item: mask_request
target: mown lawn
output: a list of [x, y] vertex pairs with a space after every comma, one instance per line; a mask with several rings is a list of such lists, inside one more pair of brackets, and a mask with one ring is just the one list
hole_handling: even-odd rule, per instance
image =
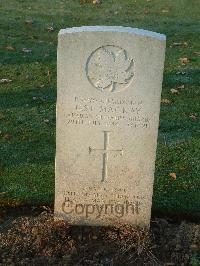
[[200, 218], [200, 113], [200, 73], [199, 69], [200, 63], [200, 23], [198, 23], [200, 15], [200, 0], [136, 0], [103, 0], [101, 5], [94, 5], [89, 1], [67, 0], [37, 0], [33, 1], [23, 0], [1, 0], [0, 5], [0, 147], [0, 205], [35, 205], [52, 204], [54, 199], [54, 172], [55, 138], [56, 70], [56, 56], [57, 36], [59, 29], [68, 27], [86, 25], [118, 25], [142, 28], [166, 34], [167, 38], [167, 46], [161, 109], [153, 204], [154, 213], [192, 218]]

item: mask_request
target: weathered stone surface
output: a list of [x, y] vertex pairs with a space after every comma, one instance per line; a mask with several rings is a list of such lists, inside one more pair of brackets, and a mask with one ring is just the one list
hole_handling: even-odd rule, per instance
[[95, 26], [66, 29], [60, 31], [58, 43], [58, 82], [57, 105], [57, 132], [56, 165], [55, 214], [55, 218], [64, 218], [75, 224], [102, 225], [125, 223], [142, 226], [148, 226], [150, 221], [157, 137], [164, 58], [165, 46], [165, 36], [157, 33], [136, 29], [120, 27], [105, 27]]

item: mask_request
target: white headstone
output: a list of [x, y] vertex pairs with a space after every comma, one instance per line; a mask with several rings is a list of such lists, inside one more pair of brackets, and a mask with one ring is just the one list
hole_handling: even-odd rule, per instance
[[123, 27], [92, 26], [92, 27], [69, 28], [59, 32], [58, 49], [58, 80], [57, 103], [56, 177], [55, 192], [55, 218], [60, 219], [65, 219], [74, 224], [101, 225], [112, 225], [120, 223], [125, 223], [142, 226], [148, 226], [150, 221], [157, 138], [165, 47], [165, 36], [160, 34], [143, 30]]

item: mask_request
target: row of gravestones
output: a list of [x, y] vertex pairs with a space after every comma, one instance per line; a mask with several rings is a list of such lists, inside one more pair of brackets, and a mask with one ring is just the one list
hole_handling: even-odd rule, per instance
[[164, 35], [139, 29], [123, 27], [92, 26], [61, 30], [59, 34], [58, 47], [57, 131], [55, 202], [55, 219], [64, 219], [73, 224], [102, 225], [113, 225], [119, 223], [126, 223], [139, 226], [149, 226], [151, 209], [158, 126], [159, 120], [160, 101], [166, 39]]

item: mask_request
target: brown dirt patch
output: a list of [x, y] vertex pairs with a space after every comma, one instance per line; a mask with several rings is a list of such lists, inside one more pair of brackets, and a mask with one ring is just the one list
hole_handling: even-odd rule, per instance
[[175, 223], [171, 220], [156, 218], [152, 220], [150, 232], [128, 226], [121, 225], [114, 227], [91, 227], [71, 226], [65, 221], [54, 222], [52, 211], [44, 206], [42, 211], [34, 208], [27, 212], [26, 209], [20, 209], [19, 213], [11, 211], [0, 209], [0, 265], [93, 265], [97, 266], [126, 265], [164, 265], [168, 266], [179, 265], [198, 265], [198, 258], [200, 250], [200, 224], [185, 222]]

